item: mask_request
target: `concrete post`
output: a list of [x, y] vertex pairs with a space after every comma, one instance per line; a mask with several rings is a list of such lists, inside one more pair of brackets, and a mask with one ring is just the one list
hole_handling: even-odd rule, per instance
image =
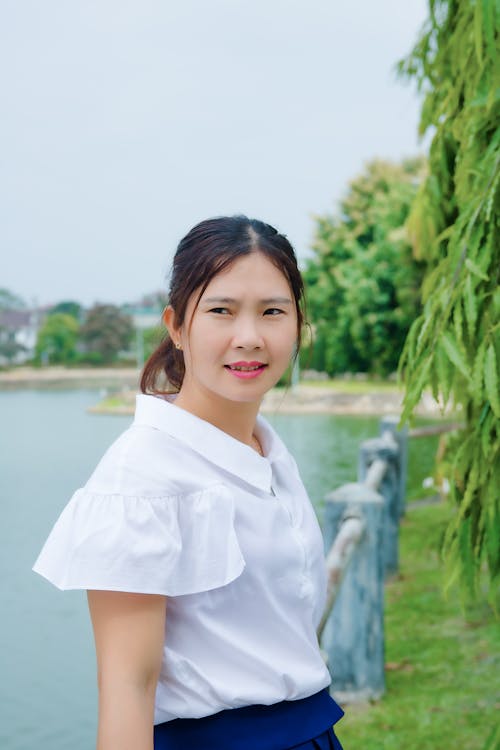
[[387, 466], [384, 474], [377, 489], [384, 498], [383, 539], [382, 543], [385, 571], [385, 575], [391, 575], [397, 572], [398, 568], [399, 528], [400, 511], [399, 504], [399, 478], [397, 472], [397, 463], [398, 447], [392, 438], [374, 438], [362, 442], [360, 446], [358, 469], [358, 482], [365, 482], [369, 469], [373, 462], [377, 460], [386, 462]]
[[366, 521], [365, 533], [354, 551], [338, 593], [333, 610], [325, 625], [321, 645], [327, 656], [332, 675], [331, 693], [341, 704], [379, 698], [385, 690], [384, 669], [384, 574], [382, 544], [384, 500], [380, 494], [359, 483], [351, 483], [343, 486], [326, 496], [324, 523], [324, 536], [328, 550], [343, 520], [353, 515], [363, 515]]
[[406, 507], [406, 495], [408, 464], [408, 426], [406, 425], [400, 430], [396, 429], [399, 422], [399, 417], [395, 415], [387, 415], [381, 418], [380, 425], [380, 436], [389, 431], [398, 445], [399, 450], [396, 461], [396, 468], [398, 476], [398, 504], [400, 517], [404, 515]]

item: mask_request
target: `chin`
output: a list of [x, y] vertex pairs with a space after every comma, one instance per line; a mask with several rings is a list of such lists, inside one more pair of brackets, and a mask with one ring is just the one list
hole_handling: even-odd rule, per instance
[[219, 391], [220, 396], [234, 403], [248, 404], [257, 402], [260, 404], [265, 395], [269, 390], [269, 388], [255, 388], [251, 388], [238, 390], [230, 389], [225, 390], [225, 392]]

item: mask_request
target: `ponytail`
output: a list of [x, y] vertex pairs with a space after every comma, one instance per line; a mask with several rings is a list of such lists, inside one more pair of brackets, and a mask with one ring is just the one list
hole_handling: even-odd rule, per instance
[[[144, 365], [140, 381], [140, 389], [143, 394], [162, 394], [171, 392], [173, 388], [175, 393], [180, 390], [185, 373], [184, 358], [182, 351], [177, 349], [168, 333], [156, 349], [152, 353]], [[170, 390], [164, 391], [158, 389], [157, 384], [161, 375], [165, 375]]]

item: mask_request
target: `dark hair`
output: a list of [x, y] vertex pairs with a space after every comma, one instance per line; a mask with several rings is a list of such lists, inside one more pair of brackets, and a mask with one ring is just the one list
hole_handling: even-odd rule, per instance
[[[294, 297], [297, 315], [297, 346], [295, 358], [299, 351], [304, 315], [302, 311], [304, 304], [304, 286], [293, 247], [286, 237], [269, 224], [241, 215], [229, 217], [218, 217], [202, 221], [190, 230], [180, 242], [174, 257], [169, 290], [169, 303], [174, 310], [176, 327], [183, 325], [187, 306], [192, 294], [199, 290], [196, 306], [213, 278], [241, 257], [257, 251], [267, 256], [288, 280]], [[180, 390], [185, 372], [183, 352], [176, 348], [168, 333], [145, 363], [140, 380], [140, 388], [143, 393], [163, 393], [156, 387], [159, 376], [164, 374], [172, 388]]]

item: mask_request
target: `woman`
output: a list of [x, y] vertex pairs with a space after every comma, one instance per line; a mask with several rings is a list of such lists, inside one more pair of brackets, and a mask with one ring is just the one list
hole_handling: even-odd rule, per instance
[[[162, 317], [169, 333], [144, 366], [134, 422], [107, 451], [84, 488], [77, 491], [57, 521], [33, 569], [62, 589], [86, 589], [96, 644], [99, 694], [98, 750], [268, 750], [341, 748], [331, 726], [344, 714], [328, 693], [329, 675], [319, 651], [316, 632], [325, 602], [325, 568], [321, 533], [294, 460], [268, 422], [257, 413], [264, 395], [283, 375], [300, 345], [303, 287], [293, 248], [285, 237], [267, 224], [241, 216], [210, 219], [195, 226], [180, 243], [174, 258], [168, 305]], [[173, 393], [166, 393], [160, 379], [166, 379]]]

